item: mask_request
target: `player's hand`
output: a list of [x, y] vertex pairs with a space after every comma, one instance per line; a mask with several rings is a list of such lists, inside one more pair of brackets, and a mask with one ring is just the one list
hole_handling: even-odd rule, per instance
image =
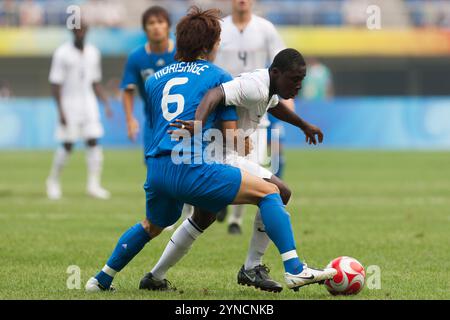
[[190, 120], [186, 121], [184, 120], [176, 119], [175, 122], [169, 124], [169, 125], [174, 128], [178, 128], [175, 130], [168, 130], [167, 133], [171, 135], [175, 140], [179, 140], [180, 137], [185, 136], [186, 132], [185, 130], [187, 130], [190, 134], [192, 138], [194, 134], [195, 122], [194, 120]]
[[323, 140], [323, 135], [322, 131], [318, 127], [311, 124], [306, 124], [302, 129], [305, 135], [305, 139], [306, 143], [311, 144], [317, 145], [317, 142], [322, 144]]
[[245, 156], [249, 155], [252, 151], [254, 149], [252, 139], [248, 136], [246, 136], [244, 141], [245, 143]]
[[127, 122], [127, 131], [128, 137], [132, 142], [136, 141], [137, 134], [139, 133], [139, 124], [137, 120], [133, 117], [131, 117]]

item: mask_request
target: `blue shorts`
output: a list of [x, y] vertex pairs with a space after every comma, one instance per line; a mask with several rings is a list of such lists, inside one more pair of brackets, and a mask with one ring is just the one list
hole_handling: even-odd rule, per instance
[[147, 179], [144, 186], [146, 194], [146, 214], [147, 218], [151, 223], [161, 227], [166, 227], [175, 223], [180, 218], [184, 202], [204, 210], [213, 213], [218, 212], [233, 202], [239, 190], [242, 180], [240, 169], [227, 165], [218, 163], [197, 165], [181, 164], [177, 165], [173, 163], [170, 155], [153, 158], [147, 158]]

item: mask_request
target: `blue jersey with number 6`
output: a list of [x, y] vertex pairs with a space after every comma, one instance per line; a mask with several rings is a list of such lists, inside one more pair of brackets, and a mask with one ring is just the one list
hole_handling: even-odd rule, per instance
[[[144, 130], [151, 134], [145, 134], [145, 137], [152, 137], [145, 140], [145, 157], [155, 157], [163, 155], [171, 154], [172, 150], [179, 142], [173, 141], [167, 131], [175, 128], [168, 125], [177, 119], [184, 120], [191, 120], [195, 119], [195, 113], [197, 108], [207, 91], [218, 86], [223, 83], [232, 80], [231, 75], [212, 63], [202, 60], [198, 60], [193, 62], [176, 62], [160, 70], [147, 80], [145, 84], [145, 90], [147, 102], [145, 108], [145, 114], [147, 119], [147, 123]], [[203, 128], [203, 131], [210, 129], [216, 121], [232, 121], [237, 120], [237, 114], [234, 107], [218, 106], [215, 111], [209, 117]]]

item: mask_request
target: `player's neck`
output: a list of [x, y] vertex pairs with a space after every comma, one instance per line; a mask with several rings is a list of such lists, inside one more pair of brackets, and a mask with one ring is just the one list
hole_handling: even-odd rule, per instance
[[165, 39], [165, 40], [158, 42], [147, 41], [146, 48], [148, 53], [155, 53], [160, 54], [169, 51], [169, 39]]
[[232, 21], [241, 32], [245, 29], [250, 22], [252, 18], [252, 12], [250, 11], [248, 12], [239, 12], [233, 13], [232, 17]]
[[272, 79], [272, 75], [269, 69], [268, 73], [269, 71], [269, 77], [270, 81], [269, 86], [269, 102], [271, 98], [274, 95], [276, 90], [274, 86], [274, 82], [276, 82]]
[[75, 41], [73, 44], [75, 48], [79, 49], [77, 50], [83, 51], [84, 49], [84, 43]]

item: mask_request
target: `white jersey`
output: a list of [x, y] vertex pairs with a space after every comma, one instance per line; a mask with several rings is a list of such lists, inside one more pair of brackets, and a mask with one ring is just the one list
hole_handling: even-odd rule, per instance
[[98, 103], [93, 88], [93, 83], [101, 82], [101, 55], [97, 48], [87, 43], [82, 51], [76, 48], [73, 43], [69, 42], [60, 46], [55, 52], [53, 56], [49, 78], [50, 83], [61, 85], [61, 99], [62, 107], [66, 117], [71, 118], [71, 117], [82, 118], [89, 120], [99, 119]]
[[74, 142], [79, 139], [83, 139], [100, 138], [104, 132], [100, 121], [100, 117], [97, 99], [93, 88], [93, 84], [101, 81], [101, 55], [97, 48], [91, 45], [87, 44], [82, 51], [76, 48], [73, 43], [68, 42], [60, 46], [53, 55], [49, 79], [50, 84], [56, 84], [61, 86], [61, 102], [63, 111], [67, 122], [66, 126], [58, 125], [56, 132], [57, 139], [64, 142]]
[[[242, 82], [242, 92], [239, 94], [240, 80], [227, 85], [228, 98], [242, 101], [246, 100], [246, 96], [250, 95], [259, 101], [258, 95], [262, 94], [261, 98], [264, 102], [253, 105], [250, 100], [243, 106], [238, 103], [232, 103], [237, 106], [238, 119], [238, 128], [254, 133], [250, 135], [253, 142], [254, 149], [245, 159], [241, 159], [232, 152], [228, 151], [227, 163], [247, 170], [253, 174], [263, 178], [270, 178], [270, 172], [257, 165], [258, 170], [248, 170], [252, 167], [250, 160], [265, 165], [267, 156], [267, 134], [265, 130], [270, 124], [266, 111], [269, 106], [275, 106], [278, 102], [278, 97], [274, 96], [268, 104], [268, 92], [269, 80], [267, 70], [259, 75], [253, 73], [254, 70], [268, 67], [279, 52], [284, 49], [285, 45], [272, 23], [267, 20], [253, 14], [251, 20], [242, 32], [234, 25], [231, 15], [224, 18], [222, 23], [221, 42], [215, 63], [235, 77], [243, 73], [252, 72], [248, 75], [242, 75], [243, 79], [254, 78], [249, 84]], [[262, 88], [252, 87], [256, 84], [260, 86], [259, 82], [263, 83]], [[245, 89], [254, 90], [252, 94], [247, 93]], [[231, 91], [236, 95], [243, 94], [239, 100]], [[250, 165], [241, 165], [248, 162]]]
[[263, 116], [266, 115], [268, 109], [275, 107], [279, 102], [279, 97], [275, 95], [270, 96], [269, 90], [270, 86], [270, 78], [268, 69], [259, 69], [252, 72], [242, 74], [231, 81], [221, 84], [225, 97], [225, 105], [232, 105], [236, 106], [238, 117], [238, 128], [246, 131], [247, 135], [252, 134], [257, 128]]
[[255, 15], [254, 14], [245, 29], [241, 32], [232, 21], [232, 16], [227, 16], [222, 23], [221, 42], [217, 56], [214, 63], [228, 72], [234, 77], [242, 73], [268, 67], [275, 57], [281, 50], [285, 49], [285, 45], [272, 23], [265, 19]]

